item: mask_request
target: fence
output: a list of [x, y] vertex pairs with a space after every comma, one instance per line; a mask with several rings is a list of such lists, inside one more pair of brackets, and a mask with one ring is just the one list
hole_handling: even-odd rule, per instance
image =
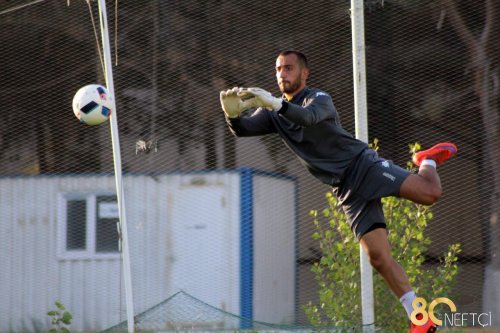
[[[317, 1], [298, 4], [285, 1], [108, 1], [116, 98], [127, 210], [133, 212], [129, 224], [131, 239], [142, 239], [131, 247], [135, 313], [143, 313], [180, 291], [223, 311], [258, 322], [303, 326], [312, 325], [303, 308], [309, 301], [317, 304], [319, 287], [311, 268], [322, 258], [309, 210], [324, 210], [329, 188], [310, 176], [276, 136], [234, 138], [228, 130], [219, 103], [219, 91], [234, 86], [259, 86], [279, 96], [274, 76], [275, 56], [283, 49], [299, 49], [309, 57], [311, 75], [308, 83], [331, 94], [345, 128], [354, 133], [351, 31], [348, 1]], [[72, 95], [84, 84], [104, 82], [99, 35], [97, 2], [50, 0], [44, 1], [0, 1], [0, 96], [4, 121], [0, 122], [1, 228], [0, 290], [3, 296], [0, 302], [0, 331], [33, 331], [50, 327], [46, 313], [58, 298], [74, 313], [74, 330], [103, 330], [126, 320], [112, 181], [102, 179], [113, 175], [113, 160], [108, 123], [93, 128], [79, 123], [71, 111]], [[440, 141], [453, 141], [460, 149], [456, 158], [439, 168], [445, 195], [435, 206], [425, 234], [432, 242], [425, 254], [425, 268], [438, 267], [450, 244], [459, 242], [458, 273], [454, 286], [446, 297], [453, 299], [461, 313], [489, 313], [493, 325], [500, 326], [499, 261], [500, 231], [498, 227], [499, 202], [498, 93], [498, 32], [500, 8], [490, 0], [474, 3], [455, 0], [431, 1], [384, 1], [365, 1], [369, 136], [379, 140], [381, 155], [402, 165], [411, 158], [408, 145], [418, 141], [424, 148]], [[268, 189], [254, 192], [256, 208], [248, 210], [270, 225], [259, 240], [223, 235], [215, 239], [201, 237], [208, 221], [220, 221], [241, 229], [241, 193], [223, 178], [242, 169], [269, 176]], [[271, 305], [270, 300], [253, 295], [242, 303], [235, 297], [221, 298], [227, 290], [207, 277], [205, 289], [170, 282], [170, 263], [182, 258], [173, 256], [181, 248], [186, 253], [197, 248], [207, 261], [207, 272], [191, 267], [196, 254], [184, 259], [177, 282], [215, 270], [237, 286], [236, 294], [250, 288], [271, 288], [285, 284], [294, 291]], [[273, 268], [261, 280], [256, 272], [245, 287], [240, 283], [244, 274], [223, 263], [260, 241], [271, 245], [255, 264]], [[277, 317], [261, 309], [292, 305], [293, 309]], [[162, 182], [164, 175], [185, 179], [176, 183]], [[189, 221], [174, 230], [167, 221]], [[376, 316], [389, 306], [376, 301]], [[145, 178], [142, 186], [133, 185], [134, 176]], [[293, 270], [279, 262], [293, 258]], [[140, 149], [140, 143], [151, 143], [151, 152]], [[176, 230], [191, 230], [173, 239]], [[293, 254], [278, 250], [285, 249], [294, 248]], [[283, 226], [294, 227], [283, 234]], [[229, 245], [235, 252], [220, 248]], [[377, 327], [388, 324], [377, 320]]]

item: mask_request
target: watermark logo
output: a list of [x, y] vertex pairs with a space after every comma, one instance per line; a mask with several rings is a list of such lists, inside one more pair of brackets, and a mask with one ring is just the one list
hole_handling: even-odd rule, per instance
[[[490, 327], [492, 323], [491, 312], [479, 313], [468, 313], [470, 312], [463, 313], [457, 312], [457, 308], [454, 302], [447, 298], [443, 297], [434, 299], [429, 305], [428, 310], [426, 310], [427, 306], [427, 301], [421, 297], [417, 297], [412, 303], [413, 310], [411, 314], [411, 320], [414, 325], [421, 326], [426, 324], [429, 319], [437, 325], [440, 326], [459, 327], [472, 326]], [[452, 314], [444, 313], [443, 319], [440, 319], [435, 316], [435, 309], [438, 304], [443, 304], [447, 306]]]
[[434, 310], [438, 304], [442, 303], [446, 304], [454, 314], [457, 310], [456, 306], [452, 300], [443, 297], [434, 299], [429, 306], [429, 311], [426, 311], [427, 303], [425, 299], [421, 297], [417, 297], [412, 303], [413, 310], [411, 314], [411, 320], [414, 325], [420, 326], [425, 325], [430, 318], [436, 325], [443, 326], [443, 321], [435, 317]]

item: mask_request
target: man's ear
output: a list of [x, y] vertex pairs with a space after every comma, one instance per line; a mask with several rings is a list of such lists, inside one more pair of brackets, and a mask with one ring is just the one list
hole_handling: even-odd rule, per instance
[[309, 70], [310, 69], [304, 68], [302, 70], [302, 80], [307, 80], [309, 76]]

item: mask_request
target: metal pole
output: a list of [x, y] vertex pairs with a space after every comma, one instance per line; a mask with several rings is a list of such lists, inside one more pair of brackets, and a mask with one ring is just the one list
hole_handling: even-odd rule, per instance
[[[357, 138], [368, 143], [367, 97], [366, 86], [365, 44], [363, 0], [351, 0], [352, 47], [353, 53], [354, 100], [355, 104], [355, 133]], [[374, 309], [373, 278], [372, 269], [367, 256], [360, 245], [360, 261], [361, 283], [361, 301], [363, 332], [375, 332], [374, 319]]]
[[130, 262], [129, 247], [124, 198], [122, 175], [122, 170], [120, 149], [119, 134], [117, 120], [117, 114], [113, 80], [112, 65], [106, 7], [105, 0], [99, 0], [99, 7], [101, 31], [103, 48], [106, 83], [107, 88], [112, 97], [113, 108], [111, 117], [110, 118], [112, 145], [115, 175], [116, 189], [117, 198], [119, 213], [119, 220], [121, 233], [122, 255], [122, 259], [125, 295], [128, 330], [129, 333], [134, 333], [134, 320], [133, 299]]

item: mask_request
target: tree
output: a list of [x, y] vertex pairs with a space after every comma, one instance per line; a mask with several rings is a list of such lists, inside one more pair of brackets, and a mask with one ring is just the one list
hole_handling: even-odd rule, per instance
[[479, 101], [479, 111], [481, 115], [483, 130], [483, 152], [481, 156], [482, 164], [486, 170], [480, 181], [484, 183], [483, 188], [487, 189], [487, 203], [489, 218], [489, 253], [490, 269], [486, 271], [484, 287], [484, 307], [498, 315], [500, 311], [498, 304], [500, 296], [496, 291], [495, 281], [500, 273], [500, 175], [494, 168], [500, 164], [499, 127], [498, 105], [495, 104], [498, 98], [498, 76], [494, 61], [494, 47], [496, 43], [496, 38], [492, 38], [498, 23], [499, 4], [493, 0], [485, 0], [483, 25], [479, 31], [475, 31], [467, 20], [466, 13], [456, 0], [441, 0], [441, 4], [445, 14], [448, 18], [449, 23], [466, 47], [473, 84], [473, 90]]
[[470, 65], [474, 91], [479, 100], [479, 109], [481, 113], [484, 130], [485, 142], [485, 152], [482, 157], [484, 164], [490, 170], [489, 175], [493, 178], [486, 180], [492, 184], [493, 189], [489, 199], [490, 203], [491, 249], [491, 258], [493, 266], [500, 270], [500, 227], [499, 223], [500, 205], [498, 198], [500, 194], [500, 174], [493, 172], [493, 166], [500, 165], [500, 157], [499, 134], [498, 130], [499, 124], [498, 110], [494, 102], [498, 96], [498, 90], [495, 86], [498, 81], [498, 74], [491, 68], [492, 60], [489, 48], [491, 43], [497, 43], [491, 38], [494, 27], [498, 20], [494, 0], [485, 0], [484, 24], [480, 33], [475, 33], [467, 24], [464, 15], [459, 12], [458, 3], [454, 0], [442, 0], [442, 4], [451, 25], [466, 47]]

